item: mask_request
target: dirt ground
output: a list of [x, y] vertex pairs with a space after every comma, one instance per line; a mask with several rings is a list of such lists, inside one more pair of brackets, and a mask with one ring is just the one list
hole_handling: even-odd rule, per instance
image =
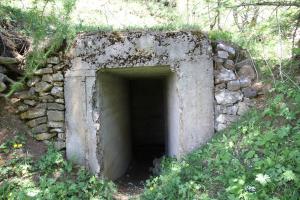
[[[4, 97], [0, 97], [0, 146], [9, 141], [15, 140], [15, 138], [20, 137], [24, 140], [24, 144], [18, 153], [33, 158], [33, 160], [36, 160], [42, 156], [47, 150], [47, 146], [43, 142], [39, 142], [33, 139], [29, 134], [29, 130], [25, 124], [20, 120], [18, 116], [14, 114], [15, 110], [8, 102]], [[0, 150], [0, 167], [7, 162], [12, 155], [6, 152]]]

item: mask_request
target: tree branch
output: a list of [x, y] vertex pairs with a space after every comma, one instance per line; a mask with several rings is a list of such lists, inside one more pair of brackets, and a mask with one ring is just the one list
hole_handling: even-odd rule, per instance
[[279, 2], [265, 1], [261, 1], [263, 2], [247, 3], [243, 3], [238, 5], [227, 7], [230, 8], [242, 7], [251, 6], [268, 6], [285, 7], [300, 7], [300, 2], [295, 1]]

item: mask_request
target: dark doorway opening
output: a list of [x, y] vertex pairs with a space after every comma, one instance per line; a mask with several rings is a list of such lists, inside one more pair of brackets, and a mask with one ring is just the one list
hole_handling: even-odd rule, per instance
[[128, 80], [129, 96], [130, 124], [130, 130], [131, 148], [132, 154], [131, 161], [125, 175], [118, 180], [121, 186], [124, 185], [128, 190], [128, 183], [135, 185], [136, 187], [143, 186], [143, 181], [149, 178], [152, 173], [155, 163], [165, 154], [166, 148], [166, 141], [167, 137], [166, 124], [165, 92], [166, 86], [166, 78], [137, 78]]

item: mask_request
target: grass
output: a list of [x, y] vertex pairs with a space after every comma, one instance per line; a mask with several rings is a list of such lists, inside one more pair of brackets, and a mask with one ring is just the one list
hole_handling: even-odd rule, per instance
[[296, 200], [300, 198], [300, 105], [300, 94], [298, 89], [291, 87], [288, 83], [283, 84], [281, 83], [275, 87], [266, 107], [261, 110], [256, 109], [251, 111], [242, 119], [231, 127], [215, 136], [208, 144], [192, 153], [180, 161], [166, 159], [163, 164], [162, 174], [148, 181], [146, 189], [141, 199], [157, 200], [164, 199], [197, 199], [210, 200], [245, 199], [258, 200], [262, 199], [283, 200]]
[[34, 161], [26, 156], [19, 153], [22, 149], [26, 141], [14, 138], [1, 145], [0, 152], [3, 155], [9, 155], [10, 159], [6, 159], [5, 164], [2, 165], [0, 169], [0, 200], [23, 199], [75, 199], [95, 199], [108, 200], [113, 199], [113, 195], [116, 191], [113, 183], [97, 178], [82, 168], [79, 168], [74, 166], [63, 158], [62, 153], [51, 147], [48, 150], [46, 154], [37, 161]]

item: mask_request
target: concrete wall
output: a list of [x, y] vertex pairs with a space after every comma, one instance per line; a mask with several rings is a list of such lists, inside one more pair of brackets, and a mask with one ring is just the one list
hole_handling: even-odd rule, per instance
[[103, 150], [104, 176], [109, 179], [114, 180], [124, 174], [131, 160], [131, 141], [130, 137], [129, 104], [129, 98], [128, 81], [122, 78], [113, 75], [109, 73], [98, 73], [99, 88], [100, 96], [99, 95], [100, 105], [101, 119], [103, 138], [102, 136], [103, 144]]
[[[105, 144], [110, 140], [106, 138], [105, 129], [113, 135], [109, 137], [122, 137], [127, 141], [125, 135], [121, 135], [119, 128], [126, 129], [124, 117], [117, 118], [123, 114], [108, 110], [117, 107], [124, 112], [126, 100], [118, 101], [114, 99], [124, 99], [126, 88], [121, 86], [121, 81], [116, 79], [110, 83], [112, 88], [106, 94], [96, 88], [97, 70], [104, 71], [113, 71], [118, 74], [141, 78], [154, 75], [158, 72], [162, 74], [169, 74], [167, 86], [167, 107], [166, 111], [168, 124], [168, 154], [179, 158], [183, 155], [194, 150], [207, 141], [214, 132], [213, 110], [214, 106], [213, 91], [213, 68], [211, 56], [211, 47], [207, 38], [201, 32], [180, 32], [122, 32], [83, 34], [77, 38], [70, 53], [71, 68], [66, 72], [65, 89], [67, 136], [67, 157], [77, 156], [77, 163], [86, 164], [93, 172], [104, 175], [106, 166], [110, 166], [116, 152], [126, 148], [122, 142], [119, 146], [114, 143], [109, 151], [110, 157], [107, 162], [104, 154], [108, 155], [105, 149]], [[118, 157], [122, 166], [127, 166], [127, 162], [121, 159], [130, 157], [126, 154]], [[113, 170], [119, 174], [126, 167], [121, 167]], [[71, 106], [77, 102], [80, 107], [78, 111]], [[103, 104], [103, 99], [114, 103], [108, 104]], [[121, 122], [113, 123], [114, 120], [121, 120]], [[82, 80], [86, 81], [79, 85]], [[76, 143], [76, 147], [71, 146]], [[103, 89], [111, 88], [108, 86]], [[76, 88], [72, 87], [73, 83]]]

